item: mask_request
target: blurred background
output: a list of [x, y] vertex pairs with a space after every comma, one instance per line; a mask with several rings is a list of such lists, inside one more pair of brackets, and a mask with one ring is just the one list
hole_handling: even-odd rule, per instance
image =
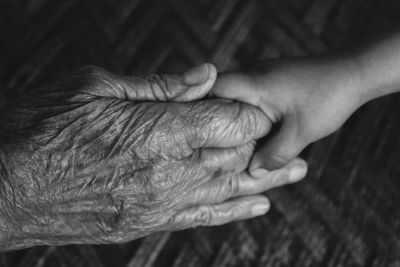
[[[9, 100], [65, 72], [87, 64], [97, 65], [110, 71], [129, 75], [156, 72], [180, 72], [203, 61], [213, 62], [222, 71], [240, 67], [249, 68], [255, 60], [279, 57], [317, 54], [347, 46], [371, 35], [400, 27], [400, 2], [395, 0], [272, 0], [256, 1], [234, 0], [180, 0], [174, 1], [158, 0], [71, 0], [65, 1], [43, 0], [0, 0], [0, 90]], [[40, 247], [0, 254], [0, 266], [42, 266], [89, 267], [151, 266], [292, 266], [400, 266], [400, 96], [397, 94], [371, 102], [355, 113], [341, 130], [308, 148], [304, 154], [310, 165], [309, 177], [300, 183], [266, 192], [273, 204], [271, 211], [264, 217], [213, 228], [201, 228], [171, 233], [158, 234], [121, 245], [46, 247]]]

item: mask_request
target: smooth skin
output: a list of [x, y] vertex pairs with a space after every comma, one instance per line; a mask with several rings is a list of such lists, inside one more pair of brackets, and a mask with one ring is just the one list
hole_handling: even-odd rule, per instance
[[353, 49], [340, 54], [336, 54], [308, 57], [270, 60], [261, 64], [261, 70], [249, 74], [241, 73], [228, 73], [220, 75], [212, 91], [213, 95], [220, 98], [233, 99], [251, 104], [260, 108], [275, 125], [279, 127], [277, 131], [267, 139], [266, 143], [257, 151], [251, 161], [249, 168], [251, 174], [256, 177], [265, 177], [270, 171], [281, 168], [293, 160], [308, 145], [332, 133], [342, 126], [349, 116], [361, 106], [371, 100], [387, 94], [398, 92], [400, 88], [400, 35], [396, 34], [358, 49]]
[[204, 64], [181, 75], [154, 75], [135, 77], [118, 76], [96, 67], [85, 67], [65, 77], [7, 103], [0, 112], [0, 250], [18, 249], [38, 245], [92, 244], [126, 242], [155, 232], [176, 230], [203, 225], [217, 225], [262, 215], [269, 211], [269, 200], [261, 193], [271, 188], [296, 181], [305, 175], [304, 162], [295, 161], [279, 170], [271, 172], [262, 179], [254, 179], [246, 170], [254, 150], [255, 141], [267, 134], [272, 123], [259, 108], [243, 103], [218, 99], [199, 100], [209, 93], [217, 77], [215, 66]]

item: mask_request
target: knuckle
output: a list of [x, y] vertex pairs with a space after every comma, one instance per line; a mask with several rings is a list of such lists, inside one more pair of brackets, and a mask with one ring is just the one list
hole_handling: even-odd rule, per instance
[[148, 86], [148, 87], [152, 92], [153, 95], [156, 100], [161, 101], [165, 101], [174, 97], [174, 91], [172, 87], [173, 87], [169, 80], [167, 76], [162, 74], [152, 74], [148, 75], [142, 76], [145, 81], [147, 82]]
[[235, 206], [230, 209], [226, 211], [224, 223], [226, 223], [231, 222], [236, 220], [243, 211], [242, 210], [240, 206]]
[[186, 131], [186, 136], [190, 137], [189, 144], [193, 147], [199, 147], [203, 145], [210, 137], [214, 133], [209, 129], [213, 129], [215, 115], [213, 107], [204, 102], [196, 102], [185, 105], [185, 108], [182, 113], [182, 122], [183, 130]]
[[121, 223], [121, 215], [117, 212], [113, 214], [109, 214], [99, 215], [97, 220], [98, 220], [97, 224], [98, 228], [102, 233], [103, 235], [107, 237], [111, 237], [113, 234], [117, 232], [120, 227]]
[[225, 106], [225, 109], [222, 110], [219, 125], [222, 121], [225, 126], [225, 131], [233, 132], [237, 139], [243, 140], [243, 144], [251, 140], [256, 132], [258, 125], [258, 117], [257, 110], [244, 103], [238, 102], [234, 102], [236, 103], [231, 103]]
[[257, 132], [257, 128], [259, 124], [257, 111], [253, 108], [246, 108], [242, 107], [242, 112], [247, 114], [244, 114], [246, 115], [241, 117], [243, 121], [240, 123], [242, 123], [242, 127], [243, 139], [247, 141], [251, 140], [256, 132]]
[[[164, 174], [169, 172], [169, 170], [162, 168], [157, 168], [154, 174], [148, 177], [147, 181], [144, 181], [144, 190], [146, 193], [146, 203], [167, 203], [175, 201], [173, 200], [170, 195], [176, 184], [176, 180], [174, 179], [173, 175], [169, 174]], [[175, 175], [179, 175], [176, 172]], [[179, 199], [178, 197], [175, 199]]]
[[205, 207], [199, 207], [196, 211], [194, 215], [192, 223], [192, 227], [196, 227], [202, 225], [206, 226], [211, 225], [212, 220], [214, 216], [214, 214], [211, 207], [203, 206]]
[[207, 124], [212, 122], [215, 117], [214, 115], [218, 112], [215, 107], [206, 102], [200, 103], [201, 102], [196, 102], [189, 105], [188, 104], [188, 109], [186, 114], [188, 119], [188, 122], [192, 124], [195, 127], [201, 129]]
[[237, 175], [232, 175], [234, 176], [230, 176], [227, 180], [227, 185], [226, 185], [229, 198], [230, 197], [235, 196], [239, 194], [240, 190], [239, 176]]
[[181, 220], [182, 220], [182, 214], [178, 213], [172, 213], [167, 219], [165, 223], [166, 226], [168, 230], [179, 230], [184, 228], [184, 226]]
[[[146, 112], [148, 114], [146, 118], [141, 120], [144, 120], [143, 148], [141, 149], [145, 154], [150, 152], [151, 156], [163, 159], [173, 157], [171, 158], [181, 159], [181, 157], [186, 155], [190, 152], [184, 141], [187, 128], [181, 114], [181, 109], [174, 104], [168, 103], [159, 103], [150, 107]], [[150, 108], [152, 111], [148, 112]]]
[[237, 165], [236, 163], [236, 165], [238, 170], [245, 170], [242, 168], [246, 168], [253, 154], [255, 146], [255, 142], [250, 142], [236, 148]]
[[193, 131], [199, 131], [195, 129], [195, 115], [191, 116], [191, 112], [186, 105], [168, 102], [160, 102], [160, 103], [148, 105], [142, 108], [146, 116], [142, 116], [141, 121], [143, 121], [143, 127], [144, 139], [146, 147], [152, 151], [170, 154], [169, 152], [177, 151], [181, 151], [183, 148], [186, 149], [186, 143], [187, 137], [191, 136]]
[[108, 207], [102, 212], [95, 214], [97, 227], [102, 234], [104, 238], [113, 238], [115, 233], [116, 233], [122, 228], [123, 220], [123, 216], [125, 208], [124, 207], [124, 202], [120, 200], [113, 200], [110, 196], [110, 200], [108, 200]]

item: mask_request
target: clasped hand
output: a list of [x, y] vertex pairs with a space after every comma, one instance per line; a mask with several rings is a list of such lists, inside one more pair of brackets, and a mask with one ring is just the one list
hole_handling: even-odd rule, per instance
[[[296, 159], [279, 169], [266, 171], [260, 176], [251, 176], [247, 170], [258, 139], [268, 134], [272, 121], [261, 108], [243, 102], [219, 99], [204, 99], [213, 87], [217, 76], [215, 68], [208, 63], [180, 75], [155, 75], [136, 77], [117, 76], [95, 67], [85, 67], [59, 80], [9, 102], [0, 112], [0, 153], [1, 182], [0, 236], [2, 249], [19, 248], [42, 244], [105, 243], [123, 242], [160, 231], [175, 230], [202, 225], [216, 225], [265, 214], [270, 206], [268, 200], [262, 193], [271, 188], [297, 181], [305, 176], [306, 168], [304, 161]], [[220, 92], [213, 92], [224, 97], [225, 86], [219, 83]]]

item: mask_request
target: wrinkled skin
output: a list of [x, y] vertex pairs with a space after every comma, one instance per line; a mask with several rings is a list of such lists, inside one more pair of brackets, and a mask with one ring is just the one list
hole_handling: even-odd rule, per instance
[[254, 149], [254, 141], [267, 133], [271, 123], [258, 108], [242, 103], [214, 99], [199, 101], [211, 88], [216, 76], [215, 67], [204, 64], [198, 71], [197, 77], [173, 75], [137, 77], [124, 77], [111, 74], [94, 67], [85, 67], [56, 82], [21, 97], [9, 103], [0, 113], [0, 171], [0, 206], [0, 249], [5, 250], [44, 244], [99, 243], [124, 242], [159, 231], [175, 230], [202, 225], [216, 225], [264, 214], [268, 208], [268, 200], [262, 195], [255, 195], [270, 188], [287, 183], [291, 165], [268, 175], [262, 179], [253, 179], [245, 171]]

